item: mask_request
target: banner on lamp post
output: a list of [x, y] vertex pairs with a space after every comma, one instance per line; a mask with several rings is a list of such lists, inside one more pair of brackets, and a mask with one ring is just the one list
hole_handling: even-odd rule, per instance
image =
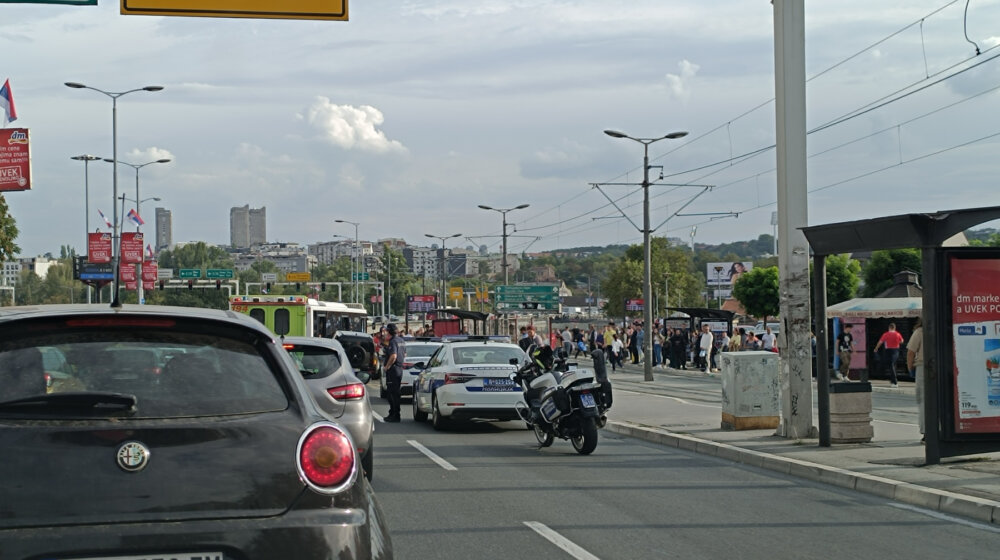
[[143, 261], [143, 236], [142, 232], [123, 232], [121, 235], [121, 263], [137, 264]]
[[112, 233], [88, 233], [88, 251], [87, 260], [91, 263], [110, 263], [112, 260]]
[[137, 284], [136, 267], [132, 264], [122, 262], [119, 267], [119, 276], [120, 282], [124, 285], [127, 290], [137, 290]]
[[142, 262], [142, 279], [144, 283], [144, 288], [151, 285], [158, 280], [158, 265], [156, 261], [151, 260]]

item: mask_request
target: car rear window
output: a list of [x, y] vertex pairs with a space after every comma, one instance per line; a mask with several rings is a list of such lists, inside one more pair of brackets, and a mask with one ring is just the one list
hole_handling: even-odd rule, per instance
[[[227, 415], [282, 410], [288, 406], [288, 400], [276, 375], [281, 373], [265, 359], [258, 344], [241, 329], [198, 329], [190, 333], [177, 324], [171, 328], [121, 327], [71, 328], [60, 322], [47, 328], [37, 323], [15, 336], [5, 330], [0, 332], [0, 402], [56, 393], [119, 393], [136, 396], [135, 411], [128, 415], [134, 418], [150, 418]], [[48, 415], [62, 412], [46, 406], [0, 408], [0, 416]]]
[[429, 344], [409, 343], [406, 343], [406, 353], [407, 361], [413, 361], [413, 358], [420, 357], [426, 358], [431, 356], [441, 344]]
[[334, 373], [341, 367], [342, 361], [340, 354], [334, 349], [325, 347], [307, 346], [294, 346], [287, 350], [299, 367], [300, 371], [308, 378], [313, 379], [327, 377]]
[[455, 364], [463, 365], [474, 364], [510, 364], [510, 359], [515, 358], [522, 361], [526, 355], [519, 348], [515, 347], [484, 345], [469, 346], [453, 348]]

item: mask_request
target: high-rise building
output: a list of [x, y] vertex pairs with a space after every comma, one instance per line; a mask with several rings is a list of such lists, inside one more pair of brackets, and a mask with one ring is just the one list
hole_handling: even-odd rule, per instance
[[155, 210], [155, 241], [154, 246], [157, 253], [165, 249], [169, 249], [172, 245], [172, 214], [170, 210], [158, 207]]
[[230, 232], [231, 246], [235, 248], [245, 248], [266, 243], [266, 206], [258, 209], [251, 209], [248, 204], [241, 207], [232, 207], [230, 213]]

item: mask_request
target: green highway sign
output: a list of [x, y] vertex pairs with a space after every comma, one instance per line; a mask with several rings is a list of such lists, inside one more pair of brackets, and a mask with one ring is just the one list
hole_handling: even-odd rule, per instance
[[497, 302], [504, 303], [528, 302], [559, 303], [559, 286], [555, 285], [513, 285], [505, 286], [501, 285], [496, 287]]
[[201, 278], [201, 269], [180, 269], [179, 274], [180, 279], [190, 278]]
[[208, 269], [206, 277], [209, 279], [231, 279], [235, 276], [232, 269]]
[[361, 272], [363, 273], [353, 273], [352, 276], [352, 280], [357, 281], [366, 281], [370, 279], [370, 274], [366, 272]]

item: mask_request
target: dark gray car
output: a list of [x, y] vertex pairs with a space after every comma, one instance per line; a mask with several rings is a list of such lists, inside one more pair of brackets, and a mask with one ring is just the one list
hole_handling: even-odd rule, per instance
[[350, 431], [356, 445], [366, 477], [371, 480], [373, 475], [374, 437], [374, 419], [365, 384], [371, 378], [367, 372], [360, 371], [355, 374], [342, 345], [337, 340], [324, 338], [288, 336], [283, 338], [282, 345], [296, 362], [318, 406]]

